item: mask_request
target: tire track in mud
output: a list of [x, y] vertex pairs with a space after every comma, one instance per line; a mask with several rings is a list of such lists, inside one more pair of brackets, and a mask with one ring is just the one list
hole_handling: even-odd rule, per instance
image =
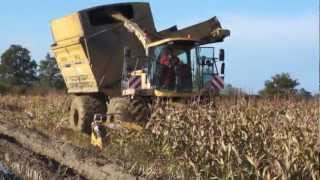
[[[78, 174], [73, 170], [67, 167], [60, 164], [56, 161], [40, 155], [33, 152], [21, 146], [21, 144], [15, 141], [13, 138], [0, 134], [0, 167], [2, 166], [2, 175], [4, 179], [30, 179], [35, 180], [58, 179], [74, 179], [85, 180], [86, 178]], [[0, 169], [0, 175], [1, 173], [1, 168]]]
[[[124, 173], [122, 168], [114, 164], [109, 160], [103, 157], [99, 156], [99, 153], [78, 147], [58, 139], [52, 135], [49, 137], [34, 129], [22, 128], [10, 122], [0, 120], [0, 134], [4, 137], [0, 139], [4, 139], [8, 142], [29, 151], [33, 156], [37, 156], [38, 160], [46, 162], [46, 160], [50, 160], [50, 162], [54, 162], [63, 167], [69, 167], [70, 170], [74, 170], [75, 176], [79, 174], [88, 179], [98, 180], [107, 179], [129, 180], [134, 179], [144, 180], [144, 178], [134, 176]], [[12, 170], [16, 169], [24, 172], [21, 173], [33, 174], [29, 172], [37, 172], [27, 167], [33, 167], [27, 163], [31, 160], [26, 160], [27, 166], [14, 166]], [[5, 160], [5, 154], [19, 147], [12, 147], [2, 153]], [[16, 156], [18, 157], [15, 162], [20, 162], [18, 158], [22, 156]], [[57, 174], [56, 172], [48, 171], [54, 174]], [[20, 152], [16, 152], [17, 155], [21, 154]], [[52, 177], [51, 173], [48, 177]], [[40, 173], [33, 173], [37, 175]], [[61, 175], [64, 173], [58, 173]], [[37, 166], [35, 166], [37, 170]]]

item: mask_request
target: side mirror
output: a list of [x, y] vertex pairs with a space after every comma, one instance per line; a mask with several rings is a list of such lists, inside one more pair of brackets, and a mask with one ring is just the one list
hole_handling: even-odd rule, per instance
[[127, 47], [125, 47], [124, 50], [124, 56], [128, 58], [129, 57], [131, 57], [131, 49]]
[[221, 71], [220, 71], [223, 76], [225, 73], [225, 63], [222, 63], [221, 67]]
[[220, 61], [224, 61], [225, 59], [225, 53], [224, 49], [220, 49], [219, 55], [219, 59]]

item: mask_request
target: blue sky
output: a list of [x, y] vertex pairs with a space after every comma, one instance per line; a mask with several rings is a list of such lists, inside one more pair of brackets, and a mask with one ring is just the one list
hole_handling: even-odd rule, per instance
[[[149, 0], [158, 30], [176, 24], [181, 28], [215, 16], [219, 18], [223, 26], [231, 30], [232, 34], [224, 43], [214, 45], [220, 48], [225, 48], [227, 65], [226, 74], [226, 81], [249, 92], [256, 92], [263, 88], [264, 82], [276, 73], [288, 72], [300, 82], [301, 86], [314, 93], [318, 91], [319, 82], [319, 4], [318, 0], [270, 0], [266, 1], [258, 0], [200, 0]], [[81, 9], [97, 5], [125, 1], [79, 0], [57, 0], [53, 1], [33, 0], [24, 1], [20, 0], [1, 1], [0, 12], [0, 54], [11, 44], [20, 44], [29, 49], [36, 60], [42, 59], [50, 49], [52, 41], [49, 23], [53, 19]]]

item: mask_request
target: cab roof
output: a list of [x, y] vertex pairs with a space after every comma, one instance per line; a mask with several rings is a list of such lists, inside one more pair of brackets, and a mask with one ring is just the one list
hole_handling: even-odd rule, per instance
[[151, 42], [153, 43], [148, 44], [148, 47], [153, 47], [168, 43], [169, 42], [177, 41], [181, 41], [181, 42], [183, 41], [188, 42], [186, 41], [196, 43], [199, 41], [191, 38], [183, 37], [173, 37], [171, 38], [167, 38], [157, 41]]

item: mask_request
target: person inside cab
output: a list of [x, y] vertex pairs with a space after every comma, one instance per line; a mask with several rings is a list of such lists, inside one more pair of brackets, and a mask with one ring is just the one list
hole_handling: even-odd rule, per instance
[[175, 74], [173, 65], [173, 54], [172, 49], [168, 48], [164, 48], [161, 54], [160, 59], [160, 77], [159, 79], [162, 90], [163, 89], [173, 90], [174, 89], [175, 79]]
[[164, 89], [180, 91], [183, 90], [190, 90], [191, 87], [192, 89], [192, 82], [189, 83], [188, 64], [182, 62], [180, 58], [174, 53], [172, 49], [168, 48], [164, 48], [160, 56], [160, 76], [159, 80], [161, 88]]

